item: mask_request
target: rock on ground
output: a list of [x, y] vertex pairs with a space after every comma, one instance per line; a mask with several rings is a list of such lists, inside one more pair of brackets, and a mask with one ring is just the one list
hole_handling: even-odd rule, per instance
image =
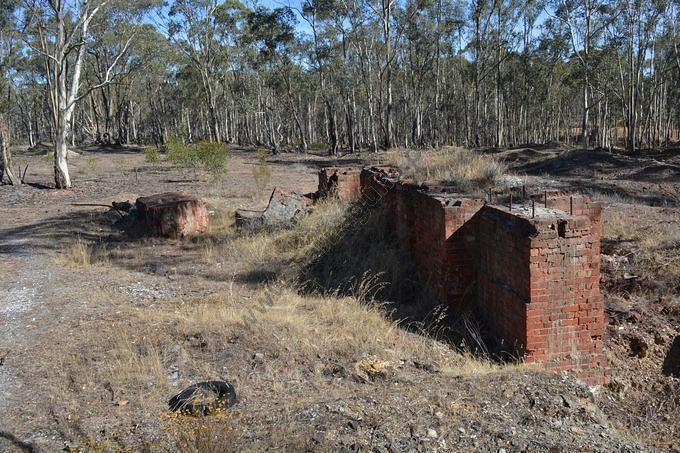
[[271, 195], [267, 208], [262, 212], [257, 211], [239, 210], [236, 213], [236, 223], [238, 227], [254, 229], [260, 227], [283, 227], [291, 225], [300, 213], [309, 212], [312, 210], [314, 200], [312, 196], [300, 194], [292, 190], [279, 187], [275, 187]]

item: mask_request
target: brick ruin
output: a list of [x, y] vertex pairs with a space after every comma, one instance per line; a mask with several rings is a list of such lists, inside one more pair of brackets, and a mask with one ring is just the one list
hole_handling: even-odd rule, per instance
[[320, 170], [319, 175], [318, 194], [322, 196], [327, 196], [332, 193], [339, 198], [343, 200], [352, 201], [358, 200], [361, 196], [361, 191], [360, 178], [361, 170], [349, 167], [327, 167]]
[[590, 384], [603, 384], [606, 377], [606, 361], [603, 351], [603, 338], [605, 323], [603, 299], [599, 289], [600, 267], [601, 205], [584, 196], [552, 191], [526, 197], [518, 203], [495, 203], [457, 192], [451, 185], [420, 185], [401, 179], [397, 170], [389, 167], [374, 167], [361, 169], [332, 167], [319, 172], [319, 194], [335, 193], [342, 199], [383, 206], [388, 215], [387, 224], [405, 246], [418, 269], [420, 279], [432, 287], [442, 302], [459, 311], [469, 309], [474, 311], [506, 346], [528, 362], [553, 370], [569, 371]]

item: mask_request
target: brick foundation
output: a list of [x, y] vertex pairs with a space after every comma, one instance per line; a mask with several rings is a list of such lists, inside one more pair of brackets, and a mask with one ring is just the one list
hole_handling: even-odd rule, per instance
[[361, 196], [361, 189], [360, 178], [361, 170], [352, 168], [328, 167], [319, 171], [319, 175], [318, 194], [325, 196], [332, 194], [343, 200], [358, 200]]
[[480, 212], [478, 226], [477, 309], [495, 333], [524, 357], [526, 362], [539, 363], [550, 369], [575, 371], [581, 378], [591, 383], [603, 383], [605, 362], [603, 353], [604, 307], [599, 287], [600, 267], [599, 245], [600, 239], [599, 211], [595, 222], [585, 216], [572, 216], [562, 211], [539, 209], [536, 218], [532, 218], [529, 209], [517, 207], [513, 213], [504, 207], [486, 205]]
[[140, 223], [149, 235], [178, 239], [200, 234], [205, 231], [208, 225], [208, 213], [204, 203], [200, 198], [180, 192], [169, 192], [136, 199], [136, 206]]
[[533, 196], [535, 206], [532, 211], [531, 201], [525, 200], [512, 207], [488, 204], [484, 200], [455, 192], [452, 187], [439, 185], [421, 186], [399, 179], [398, 170], [388, 167], [370, 167], [360, 171], [334, 168], [322, 170], [319, 175], [319, 191], [328, 194], [330, 186], [343, 199], [383, 206], [387, 213], [388, 226], [405, 246], [418, 269], [418, 277], [431, 286], [442, 301], [456, 310], [473, 309], [506, 346], [512, 349], [528, 363], [538, 364], [549, 369], [570, 371], [590, 384], [604, 383], [606, 362], [603, 352], [604, 308], [599, 286], [600, 266], [601, 205], [584, 196], [558, 192], [546, 192]]

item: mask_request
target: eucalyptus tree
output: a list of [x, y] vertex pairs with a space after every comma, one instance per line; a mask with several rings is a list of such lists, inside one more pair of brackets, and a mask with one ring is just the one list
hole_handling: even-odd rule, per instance
[[492, 20], [492, 16], [495, 10], [493, 2], [488, 0], [472, 0], [469, 6], [472, 20], [470, 25], [471, 29], [470, 33], [471, 39], [469, 46], [471, 53], [471, 61], [473, 72], [474, 98], [472, 110], [472, 118], [473, 140], [474, 146], [480, 147], [482, 143], [482, 139], [481, 135], [482, 131], [480, 113], [482, 97], [482, 85], [486, 77], [491, 73], [489, 67], [491, 47], [491, 43], [486, 37], [491, 34]]
[[[138, 139], [137, 133], [141, 114], [149, 106], [145, 96], [147, 81], [156, 76], [162, 81], [172, 77], [171, 69], [177, 60], [165, 37], [149, 24], [142, 24], [136, 27], [135, 37], [128, 51], [119, 63], [119, 76], [115, 83], [106, 85], [90, 94], [77, 111], [80, 119], [79, 126], [81, 141], [90, 141], [101, 143], [112, 141], [121, 144], [129, 143]], [[107, 16], [106, 23], [102, 24], [94, 41], [92, 48], [88, 50], [88, 59], [84, 76], [87, 82], [94, 85], [99, 83], [103, 80], [108, 62], [116, 52], [117, 42], [115, 35], [130, 26], [125, 23], [114, 25], [119, 20]]]
[[226, 71], [227, 52], [229, 45], [233, 44], [239, 32], [238, 27], [245, 10], [244, 6], [236, 0], [227, 0], [223, 2], [216, 0], [175, 0], [169, 11], [168, 35], [178, 48], [196, 68], [200, 75], [205, 99], [209, 115], [211, 140], [218, 142], [222, 141], [222, 130], [217, 105], [220, 73]]
[[27, 20], [24, 24], [26, 44], [44, 59], [44, 76], [47, 83], [48, 96], [54, 130], [54, 175], [56, 188], [68, 188], [72, 185], [68, 167], [68, 141], [71, 136], [73, 115], [77, 104], [92, 93], [114, 82], [121, 74], [119, 64], [127, 53], [134, 38], [134, 28], [125, 32], [116, 34], [118, 41], [115, 47], [115, 51], [104, 64], [103, 76], [99, 82], [82, 87], [82, 76], [88, 50], [92, 49], [96, 34], [91, 28], [100, 17], [111, 18], [124, 13], [127, 23], [141, 20], [145, 8], [153, 6], [152, 0], [135, 1], [127, 0], [37, 0], [24, 5], [24, 13]]
[[6, 117], [6, 112], [10, 103], [11, 87], [11, 74], [12, 60], [17, 52], [17, 39], [16, 30], [12, 21], [14, 11], [17, 9], [18, 2], [8, 1], [3, 1], [0, 5], [0, 184], [7, 178], [8, 183], [12, 185], [20, 183], [20, 180], [13, 174], [9, 128]]
[[[410, 117], [410, 146], [423, 147], [426, 143], [424, 127], [424, 118], [430, 102], [434, 101], [431, 97], [433, 93], [428, 88], [437, 84], [436, 64], [438, 52], [440, 51], [437, 25], [438, 2], [408, 1], [405, 9], [398, 12], [397, 21], [404, 22], [402, 69], [405, 81], [403, 88], [404, 92], [404, 103], [408, 105], [408, 112]], [[409, 15], [408, 10], [419, 7], [423, 9], [422, 13], [417, 15]], [[433, 40], [431, 36], [438, 36]]]
[[333, 33], [326, 33], [331, 20], [331, 15], [334, 5], [334, 0], [305, 0], [300, 13], [311, 29], [312, 33], [310, 60], [318, 76], [318, 83], [317, 88], [323, 99], [325, 108], [326, 128], [326, 133], [329, 145], [329, 154], [334, 155], [338, 153], [340, 148], [338, 129], [336, 105], [334, 97], [330, 92], [332, 88], [328, 82], [331, 64], [333, 59], [334, 39]]
[[[148, 26], [136, 24], [129, 18], [136, 13], [133, 9], [100, 16], [93, 20], [90, 30], [93, 44], [88, 47], [84, 76], [89, 85], [100, 88], [91, 92], [89, 97], [92, 114], [95, 123], [94, 142], [109, 142], [114, 139], [119, 143], [126, 143], [128, 139], [128, 127], [123, 121], [125, 115], [130, 109], [130, 97], [129, 92], [131, 80], [135, 73], [146, 64], [145, 58], [152, 55], [141, 55], [133, 48], [145, 46], [149, 36]], [[116, 69], [117, 83], [105, 83], [112, 61], [120, 54]], [[120, 39], [120, 35], [130, 37], [124, 41]], [[127, 45], [128, 49], [121, 53], [122, 47]], [[100, 109], [96, 108], [99, 103]]]
[[590, 102], [591, 77], [592, 71], [592, 54], [601, 44], [600, 39], [612, 16], [604, 0], [554, 0], [552, 4], [554, 11], [551, 15], [555, 20], [554, 25], [558, 26], [557, 30], [563, 30], [565, 35], [564, 39], [570, 44], [572, 52], [580, 65], [582, 73], [582, 112], [581, 129], [582, 145], [583, 149], [588, 149], [589, 143], [589, 117], [592, 106]]
[[[656, 38], [662, 34], [659, 29], [665, 11], [670, 7], [670, 2], [666, 0], [653, 1], [629, 0], [624, 0], [617, 3], [619, 10], [611, 24], [610, 28], [612, 41], [615, 46], [619, 80], [618, 94], [621, 100], [626, 128], [626, 144], [629, 151], [634, 152], [636, 148], [636, 143], [641, 141], [636, 135], [639, 129], [639, 120], [643, 114], [641, 110], [644, 93], [643, 88], [647, 77], [645, 71], [651, 69], [648, 65], [656, 63], [654, 54], [657, 49]], [[656, 81], [648, 79], [647, 95], [656, 89]]]
[[[665, 0], [375, 0], [304, 0], [297, 9], [299, 24], [289, 8], [253, 5], [251, 9], [234, 0], [174, 0], [159, 10], [162, 20], [152, 25], [150, 16], [140, 19], [153, 0], [20, 0], [21, 20], [5, 21], [1, 38], [5, 55], [12, 23], [23, 26], [23, 51], [15, 51], [10, 65], [3, 61], [3, 113], [9, 138], [28, 138], [29, 144], [53, 135], [56, 143], [55, 174], [59, 188], [71, 184], [64, 176], [66, 142], [102, 141], [105, 135], [118, 142], [151, 142], [213, 140], [283, 149], [327, 146], [330, 154], [367, 148], [374, 151], [395, 146], [426, 147], [448, 144], [478, 147], [552, 141], [611, 147], [624, 143], [629, 150], [665, 144], [676, 138], [680, 120], [680, 62], [677, 1]], [[6, 109], [7, 91], [12, 93], [11, 109]]]
[[[292, 79], [295, 65], [292, 56], [295, 40], [295, 17], [293, 11], [289, 8], [275, 8], [271, 10], [260, 7], [247, 13], [246, 22], [247, 26], [243, 42], [255, 44], [258, 50], [259, 63], [272, 66], [275, 75], [273, 81], [282, 83], [283, 93], [285, 97], [299, 135], [302, 150], [307, 150], [307, 141], [302, 123], [296, 98], [293, 92]], [[267, 124], [269, 131], [270, 144], [274, 152], [278, 152], [278, 143], [271, 117], [271, 107], [268, 107], [267, 116]]]

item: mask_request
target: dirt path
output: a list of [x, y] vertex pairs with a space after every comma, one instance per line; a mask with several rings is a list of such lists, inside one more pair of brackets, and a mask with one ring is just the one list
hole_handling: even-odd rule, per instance
[[[110, 334], [109, 325], [125, 321], [123, 314], [131, 308], [144, 309], [176, 297], [200, 297], [219, 288], [222, 282], [200, 277], [215, 271], [194, 261], [182, 261], [188, 255], [177, 245], [152, 244], [141, 251], [130, 250], [130, 258], [107, 263], [102, 268], [82, 269], [68, 267], [68, 260], [60, 257], [81, 240], [86, 244], [115, 237], [120, 233], [110, 228], [115, 217], [103, 215], [105, 209], [73, 206], [79, 202], [108, 203], [144, 194], [173, 190], [183, 190], [200, 194], [208, 200], [216, 200], [224, 210], [245, 206], [258, 208], [263, 206], [272, 186], [290, 184], [290, 175], [301, 174], [311, 191], [315, 182], [314, 167], [284, 156], [271, 164], [272, 176], [263, 186], [252, 179], [253, 160], [236, 152], [231, 156], [229, 171], [223, 183], [216, 185], [206, 180], [182, 183], [182, 173], [145, 167], [142, 156], [97, 156], [100, 165], [92, 175], [81, 174], [81, 180], [75, 190], [59, 192], [42, 189], [49, 184], [50, 168], [38, 157], [31, 157], [34, 186], [0, 187], [0, 204], [3, 208], [0, 226], [0, 367], [0, 451], [21, 447], [16, 441], [32, 442], [48, 451], [64, 448], [64, 440], [81, 436], [71, 428], [70, 401], [60, 401], [60, 387], [50, 388], [54, 383], [63, 381], [58, 367], [44, 361], [64, 361], [63, 373], [88, 355], [74, 338], [75, 351], [62, 345], [78, 335], [79, 326], [102, 322], [105, 326], [104, 337]], [[75, 390], [80, 377], [69, 376], [66, 381], [70, 391]], [[75, 162], [72, 168], [77, 175], [79, 164]], [[101, 387], [100, 381], [86, 384]]]
[[[0, 431], [11, 433], [10, 428], [5, 426], [9, 417], [16, 413], [16, 408], [34, 400], [35, 395], [31, 390], [31, 383], [26, 381], [17, 372], [25, 350], [29, 347], [26, 342], [31, 342], [31, 334], [37, 333], [37, 319], [44, 319], [46, 314], [42, 303], [45, 292], [54, 281], [54, 273], [50, 268], [47, 257], [28, 244], [28, 240], [22, 239], [9, 241], [0, 239], [0, 247], [5, 251], [0, 256], [0, 274], [7, 277], [0, 280], [0, 293], [4, 296], [0, 300], [0, 357], [3, 357], [0, 369], [0, 413], [7, 415], [0, 425]], [[48, 317], [52, 317], [51, 312]]]
[[[9, 254], [13, 255], [17, 258], [4, 266], [15, 270], [15, 280], [12, 286], [2, 289], [6, 293], [4, 303], [0, 304], [0, 315], [6, 321], [1, 329], [11, 335], [17, 323], [26, 316], [30, 316], [40, 298], [52, 279], [52, 274], [44, 256], [35, 252], [34, 248], [27, 244], [27, 240], [17, 240], [4, 242], [0, 239], [0, 246], [7, 250]], [[12, 283], [8, 278], [3, 284]]]

